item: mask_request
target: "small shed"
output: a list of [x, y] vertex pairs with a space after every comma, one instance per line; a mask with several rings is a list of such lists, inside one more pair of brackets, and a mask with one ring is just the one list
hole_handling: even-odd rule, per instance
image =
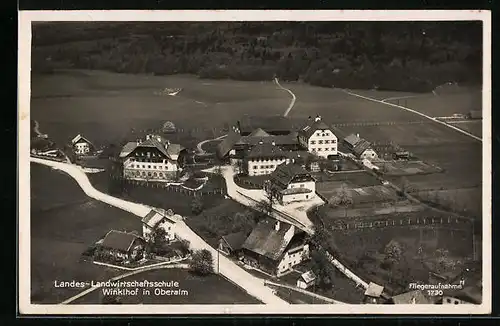
[[308, 271], [302, 274], [301, 274], [297, 281], [297, 287], [302, 289], [306, 289], [310, 287], [315, 284], [316, 280], [316, 275], [312, 272], [314, 271]]
[[380, 299], [384, 289], [384, 287], [373, 282], [370, 282], [364, 294], [365, 296], [365, 303], [376, 304], [380, 302]]

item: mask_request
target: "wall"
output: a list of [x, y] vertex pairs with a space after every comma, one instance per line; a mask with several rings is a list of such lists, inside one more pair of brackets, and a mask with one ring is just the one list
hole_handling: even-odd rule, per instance
[[362, 159], [374, 159], [378, 157], [377, 153], [373, 150], [372, 149], [368, 149], [364, 151], [360, 157]]
[[[334, 135], [332, 131], [327, 130], [323, 131], [318, 129], [309, 139], [307, 148], [309, 152], [314, 153], [319, 156], [326, 158], [330, 155], [337, 155], [338, 140], [336, 136]], [[322, 144], [319, 143], [322, 142]]]
[[85, 154], [89, 153], [90, 149], [90, 148], [89, 144], [85, 143], [78, 143], [76, 144], [75, 145], [75, 154]]
[[276, 158], [274, 159], [254, 159], [248, 160], [247, 165], [247, 169], [249, 177], [250, 176], [262, 175], [266, 175], [271, 173], [275, 170], [277, 166], [285, 162], [287, 160], [284, 158]]
[[282, 195], [281, 202], [281, 203], [285, 205], [293, 202], [304, 201], [310, 200], [310, 199], [314, 198], [315, 194], [314, 192], [310, 193], [302, 193], [286, 195]]
[[304, 260], [303, 258], [309, 256], [309, 247], [306, 243], [305, 245], [301, 246], [301, 250], [297, 251], [292, 254], [288, 253], [300, 247], [295, 247], [285, 252], [281, 260], [278, 265], [278, 276], [279, 276], [288, 271], [293, 267], [299, 264]]
[[128, 158], [123, 162], [124, 174], [124, 178], [130, 179], [145, 180], [170, 180], [176, 177], [176, 172], [182, 170], [178, 167], [177, 162], [166, 159], [164, 159], [159, 162], [140, 162], [133, 158]]

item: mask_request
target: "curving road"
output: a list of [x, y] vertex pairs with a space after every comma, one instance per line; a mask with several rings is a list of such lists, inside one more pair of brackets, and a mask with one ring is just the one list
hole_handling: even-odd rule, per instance
[[[223, 255], [219, 255], [217, 250], [214, 249], [195, 233], [182, 221], [177, 221], [175, 226], [177, 235], [181, 238], [190, 241], [191, 247], [196, 250], [205, 249], [211, 252], [214, 258], [214, 263], [219, 263], [216, 269], [222, 275], [245, 290], [250, 294], [265, 304], [288, 305], [290, 304], [274, 294], [273, 290], [265, 286], [263, 280], [250, 274], [238, 266], [232, 261]], [[87, 176], [80, 167], [70, 164], [31, 157], [30, 161], [34, 163], [42, 164], [64, 172], [73, 178], [80, 186], [87, 196], [106, 203], [136, 215], [141, 218], [145, 216], [151, 210], [148, 206], [120, 199], [101, 192], [94, 188]]]
[[296, 96], [292, 91], [288, 89], [283, 87], [279, 82], [277, 78], [275, 78], [274, 81], [275, 84], [281, 89], [288, 92], [292, 97], [292, 99], [287, 109], [284, 113], [283, 115], [284, 117], [288, 116], [289, 112], [290, 112], [294, 105], [296, 100]]
[[408, 111], [426, 118], [440, 124], [459, 132], [472, 138], [481, 142], [482, 142], [482, 138], [476, 136], [459, 128], [453, 126], [444, 122], [438, 120], [433, 117], [427, 115], [415, 110], [399, 105], [387, 102], [383, 100], [377, 100], [377, 99], [365, 96], [352, 92], [348, 90], [344, 90], [344, 92], [350, 95], [361, 98], [367, 100], [383, 104], [399, 108]]
[[213, 141], [220, 140], [226, 137], [228, 135], [226, 134], [221, 136], [220, 136], [216, 138], [204, 140], [198, 143], [197, 146], [198, 153], [202, 155], [205, 154], [207, 153], [205, 152], [207, 151], [203, 150], [202, 146], [206, 143]]

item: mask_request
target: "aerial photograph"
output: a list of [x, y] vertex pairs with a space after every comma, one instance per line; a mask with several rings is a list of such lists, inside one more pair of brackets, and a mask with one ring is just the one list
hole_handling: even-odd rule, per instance
[[79, 21], [33, 22], [31, 27], [30, 148], [30, 284], [30, 303], [38, 305], [358, 305], [382, 304], [479, 305], [483, 302], [483, 221], [490, 221], [490, 212], [483, 212], [483, 128], [483, 67], [483, 21], [407, 21]]

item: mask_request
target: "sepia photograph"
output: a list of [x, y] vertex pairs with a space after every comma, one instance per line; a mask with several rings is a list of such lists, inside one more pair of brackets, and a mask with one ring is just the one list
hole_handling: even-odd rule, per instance
[[491, 312], [491, 20], [489, 11], [195, 11], [20, 11], [19, 16], [18, 198], [19, 310], [21, 314], [282, 314], [483, 314]]

